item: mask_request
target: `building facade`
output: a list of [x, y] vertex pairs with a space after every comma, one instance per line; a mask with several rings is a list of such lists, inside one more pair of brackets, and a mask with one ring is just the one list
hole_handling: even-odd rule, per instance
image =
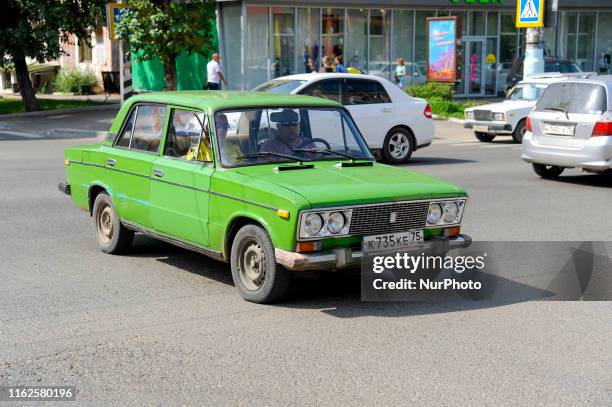
[[[218, 1], [218, 29], [223, 70], [229, 82], [229, 88], [247, 90], [275, 77], [310, 71], [309, 62], [318, 70], [323, 57], [342, 56], [346, 66], [391, 79], [397, 59], [402, 57], [411, 75], [407, 85], [424, 82], [426, 73], [426, 18], [438, 16], [459, 16], [461, 25], [462, 79], [455, 87], [456, 96], [473, 97], [496, 96], [505, 89], [507, 75], [513, 63], [525, 54], [525, 30], [515, 28], [515, 14], [516, 2], [512, 0], [418, 0], [280, 1], [245, 1]], [[587, 71], [598, 71], [602, 55], [609, 61], [612, 50], [612, 0], [546, 0], [545, 54], [569, 59]]]

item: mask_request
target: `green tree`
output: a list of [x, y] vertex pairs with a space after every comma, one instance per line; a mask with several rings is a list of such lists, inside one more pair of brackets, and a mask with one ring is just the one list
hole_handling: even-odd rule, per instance
[[164, 68], [166, 85], [167, 90], [177, 90], [176, 59], [182, 52], [189, 54], [198, 53], [208, 56], [213, 38], [213, 23], [215, 15], [215, 0], [195, 0], [190, 2], [166, 0], [129, 0], [129, 8], [122, 12], [120, 19], [116, 26], [116, 33], [127, 41], [134, 52], [133, 57], [135, 61], [145, 61], [159, 58]]
[[26, 58], [32, 58], [41, 63], [47, 60], [57, 59], [62, 53], [61, 44], [68, 41], [69, 34], [75, 34], [81, 40], [88, 41], [91, 31], [100, 17], [103, 10], [103, 0], [4, 0], [0, 28], [0, 63], [3, 67], [11, 64], [14, 66], [24, 106], [26, 111], [34, 111], [40, 109], [30, 80]]

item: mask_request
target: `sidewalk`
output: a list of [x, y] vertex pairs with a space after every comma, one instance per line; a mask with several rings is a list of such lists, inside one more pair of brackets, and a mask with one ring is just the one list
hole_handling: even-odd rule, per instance
[[[69, 95], [65, 94], [61, 95], [51, 94], [36, 94], [36, 99], [68, 100], [90, 101], [97, 102], [120, 103], [122, 97], [118, 94], [112, 94], [107, 97], [107, 96], [103, 94], [85, 95]], [[21, 95], [12, 93], [0, 93], [0, 98], [15, 99], [21, 99]]]

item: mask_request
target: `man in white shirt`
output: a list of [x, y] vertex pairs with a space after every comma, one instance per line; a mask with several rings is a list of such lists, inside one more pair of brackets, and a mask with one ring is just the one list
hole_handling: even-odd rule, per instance
[[207, 86], [208, 90], [219, 90], [221, 81], [227, 86], [228, 84], [221, 71], [219, 62], [220, 58], [218, 53], [214, 53], [212, 56], [212, 60], [207, 64]]

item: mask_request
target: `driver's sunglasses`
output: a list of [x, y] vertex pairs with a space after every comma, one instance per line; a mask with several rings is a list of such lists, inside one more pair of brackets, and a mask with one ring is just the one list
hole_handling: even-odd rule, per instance
[[298, 126], [298, 123], [296, 122], [283, 122], [279, 124], [282, 126], [280, 127], [294, 127]]
[[217, 123], [216, 126], [221, 129], [228, 130], [230, 127], [229, 123]]

